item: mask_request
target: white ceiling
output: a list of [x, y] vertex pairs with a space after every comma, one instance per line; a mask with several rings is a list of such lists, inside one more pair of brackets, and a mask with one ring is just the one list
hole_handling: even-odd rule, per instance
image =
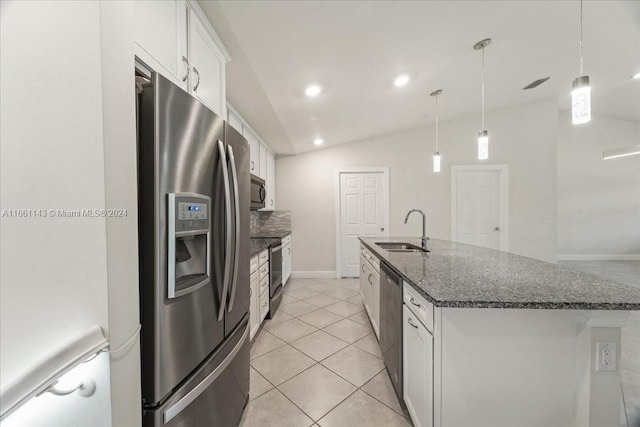
[[[429, 93], [436, 89], [445, 91], [439, 100], [441, 120], [471, 114], [480, 114], [480, 85], [481, 55], [471, 47], [480, 40], [489, 36], [494, 41], [486, 50], [486, 109], [496, 109], [550, 97], [558, 97], [560, 109], [569, 107], [571, 82], [579, 73], [579, 1], [565, 1], [231, 1], [200, 2], [233, 57], [227, 68], [228, 98], [280, 156], [314, 150], [312, 140], [322, 136], [326, 146], [349, 142], [424, 124], [433, 118], [435, 108]], [[631, 80], [629, 76], [640, 71], [640, 1], [584, 1], [584, 53], [585, 73], [591, 77], [593, 113], [640, 121], [640, 80]], [[303, 94], [308, 83], [318, 83], [325, 89], [318, 98], [310, 99]], [[410, 73], [411, 81], [403, 88], [393, 87], [392, 80], [400, 73]], [[536, 79], [547, 76], [552, 78], [537, 89], [525, 92], [521, 88]]]

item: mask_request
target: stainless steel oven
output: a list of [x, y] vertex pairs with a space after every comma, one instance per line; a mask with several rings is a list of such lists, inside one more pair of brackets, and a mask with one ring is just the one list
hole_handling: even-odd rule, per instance
[[265, 208], [266, 191], [265, 186], [265, 180], [255, 175], [251, 174], [251, 188], [250, 195], [251, 193], [250, 210], [257, 210]]
[[270, 297], [269, 318], [273, 318], [279, 306], [282, 299], [283, 288], [282, 277], [282, 244], [280, 240], [279, 242], [271, 246], [270, 251], [270, 284], [269, 289]]

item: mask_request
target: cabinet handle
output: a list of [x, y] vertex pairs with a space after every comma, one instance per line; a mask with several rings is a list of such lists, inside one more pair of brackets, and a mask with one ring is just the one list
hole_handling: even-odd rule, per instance
[[193, 88], [194, 93], [197, 90], [200, 83], [200, 78], [199, 73], [195, 66], [194, 65], [193, 70], [197, 78], [197, 82]]
[[365, 268], [364, 263], [361, 268], [361, 271], [364, 272], [364, 266]]
[[409, 325], [416, 329], [418, 329], [418, 327], [415, 323], [414, 325], [412, 318], [408, 318], [408, 321]]
[[411, 303], [417, 307], [421, 307], [421, 304], [417, 303], [413, 297], [410, 298], [410, 303]]
[[252, 171], [255, 170], [255, 162], [253, 161], [249, 162], [251, 163], [251, 169]]
[[288, 249], [288, 253], [290, 256], [291, 252], [291, 250], [289, 247]]
[[272, 199], [270, 199], [270, 203], [272, 207], [273, 205], [274, 204]]
[[184, 82], [187, 80], [189, 73], [189, 63], [186, 57], [184, 56], [182, 56], [182, 60], [183, 62], [186, 66], [186, 73], [182, 79], [183, 83]]
[[367, 281], [368, 279], [369, 284], [373, 286], [373, 283], [371, 281], [372, 274], [370, 273], [368, 276]]

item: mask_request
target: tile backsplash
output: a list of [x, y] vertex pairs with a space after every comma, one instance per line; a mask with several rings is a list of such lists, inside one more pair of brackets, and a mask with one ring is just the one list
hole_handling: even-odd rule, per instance
[[287, 232], [291, 232], [291, 211], [250, 211], [250, 235], [252, 236], [268, 235], [274, 233]]

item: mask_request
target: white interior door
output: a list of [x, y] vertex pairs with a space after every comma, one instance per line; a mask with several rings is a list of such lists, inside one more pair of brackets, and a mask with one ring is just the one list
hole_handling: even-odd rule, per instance
[[496, 170], [457, 170], [455, 194], [456, 212], [456, 234], [455, 239], [459, 242], [496, 249], [506, 249], [501, 247], [501, 209], [500, 172]]
[[386, 183], [384, 173], [380, 172], [369, 172], [365, 173], [340, 173], [340, 207], [341, 277], [359, 277], [360, 244], [357, 236], [375, 237], [387, 235], [385, 213], [387, 209]]

